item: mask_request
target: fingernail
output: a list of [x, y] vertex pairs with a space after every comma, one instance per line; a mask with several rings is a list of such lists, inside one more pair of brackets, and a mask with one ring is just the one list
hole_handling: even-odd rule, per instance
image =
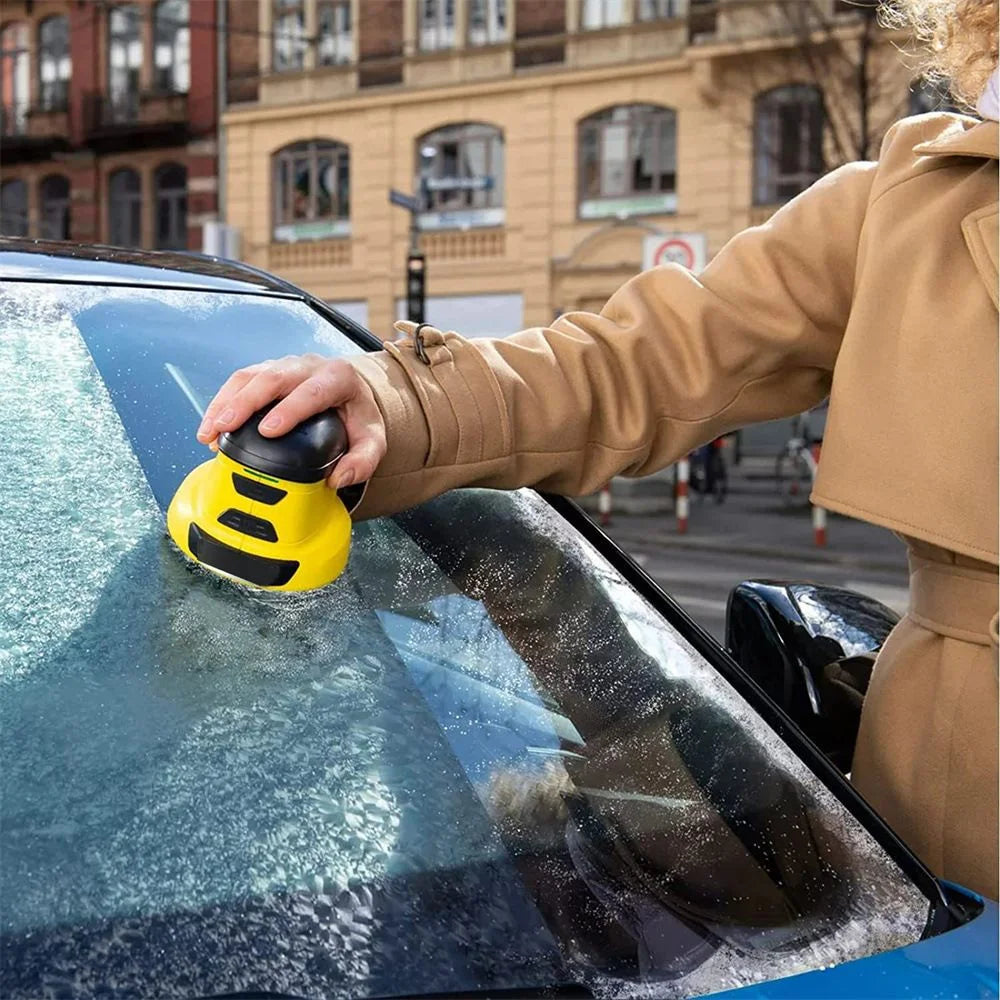
[[233, 420], [235, 416], [233, 409], [229, 408], [224, 411], [214, 422], [218, 425], [222, 425], [227, 424]]
[[200, 436], [207, 433], [212, 425], [212, 421], [208, 418], [204, 417], [201, 422], [196, 433]]
[[340, 472], [333, 477], [333, 487], [338, 490], [350, 485], [354, 481], [354, 476], [351, 470], [347, 469]]
[[272, 430], [278, 428], [281, 424], [281, 418], [272, 415], [267, 417], [264, 421], [261, 422], [260, 427], [266, 430]]

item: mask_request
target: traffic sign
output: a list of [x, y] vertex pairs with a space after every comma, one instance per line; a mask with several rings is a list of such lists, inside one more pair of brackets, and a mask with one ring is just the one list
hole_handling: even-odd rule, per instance
[[390, 189], [388, 198], [390, 203], [406, 209], [412, 213], [419, 212], [421, 203], [417, 197], [406, 194], [395, 189]]
[[643, 270], [669, 263], [679, 264], [695, 273], [701, 272], [707, 262], [707, 241], [704, 233], [672, 233], [674, 234], [648, 235], [644, 237], [643, 248]]
[[476, 176], [472, 177], [429, 177], [424, 180], [427, 190], [434, 191], [475, 190], [490, 190], [494, 185], [494, 179], [490, 176]]

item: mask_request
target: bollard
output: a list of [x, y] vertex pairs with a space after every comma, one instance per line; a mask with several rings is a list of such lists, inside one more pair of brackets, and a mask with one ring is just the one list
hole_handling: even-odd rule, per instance
[[[827, 535], [826, 531], [827, 521], [827, 513], [825, 509], [817, 506], [812, 506], [812, 518], [814, 534], [814, 544], [818, 547], [825, 547], [827, 543]], [[815, 480], [815, 470], [818, 466], [820, 460], [821, 448], [820, 443], [816, 443], [811, 446], [811, 453], [814, 464], [813, 477]]]
[[686, 534], [688, 527], [689, 503], [688, 489], [690, 474], [690, 460], [686, 457], [677, 463], [676, 505], [677, 533]]
[[599, 490], [598, 508], [601, 526], [607, 526], [611, 524], [612, 502], [612, 496], [609, 482]]
[[817, 547], [825, 547], [827, 543], [826, 525], [827, 521], [827, 513], [825, 509], [819, 506], [812, 506], [812, 518], [814, 534], [814, 542]]

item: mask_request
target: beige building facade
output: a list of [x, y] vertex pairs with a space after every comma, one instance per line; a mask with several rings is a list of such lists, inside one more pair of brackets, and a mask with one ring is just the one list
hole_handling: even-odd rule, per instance
[[288, 0], [260, 0], [260, 84], [255, 102], [231, 105], [223, 119], [225, 219], [240, 232], [242, 257], [338, 305], [383, 337], [404, 309], [411, 213], [388, 202], [391, 189], [421, 197], [419, 245], [427, 260], [427, 320], [472, 335], [502, 335], [576, 309], [598, 310], [617, 287], [648, 264], [648, 237], [690, 236], [712, 256], [737, 230], [765, 220], [777, 205], [838, 161], [850, 159], [857, 100], [834, 86], [833, 55], [864, 51], [870, 74], [868, 125], [874, 150], [888, 122], [907, 113], [913, 74], [893, 39], [835, 0], [816, 0], [817, 21], [807, 28], [820, 56], [831, 55], [829, 80], [816, 79], [817, 58], [802, 59], [800, 29], [783, 21], [782, 4], [560, 0], [431, 3], [355, 0], [340, 4], [301, 0], [290, 18]]

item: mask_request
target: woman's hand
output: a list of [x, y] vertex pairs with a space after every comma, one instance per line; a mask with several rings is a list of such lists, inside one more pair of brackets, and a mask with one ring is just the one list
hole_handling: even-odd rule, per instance
[[386, 433], [384, 423], [370, 386], [348, 362], [310, 354], [267, 361], [240, 369], [230, 376], [209, 404], [197, 433], [198, 440], [214, 448], [219, 434], [238, 428], [255, 412], [274, 400], [280, 400], [258, 427], [263, 436], [276, 437], [286, 433], [306, 418], [332, 407], [337, 409], [347, 431], [349, 450], [334, 467], [328, 485], [338, 489], [370, 479], [386, 451]]

